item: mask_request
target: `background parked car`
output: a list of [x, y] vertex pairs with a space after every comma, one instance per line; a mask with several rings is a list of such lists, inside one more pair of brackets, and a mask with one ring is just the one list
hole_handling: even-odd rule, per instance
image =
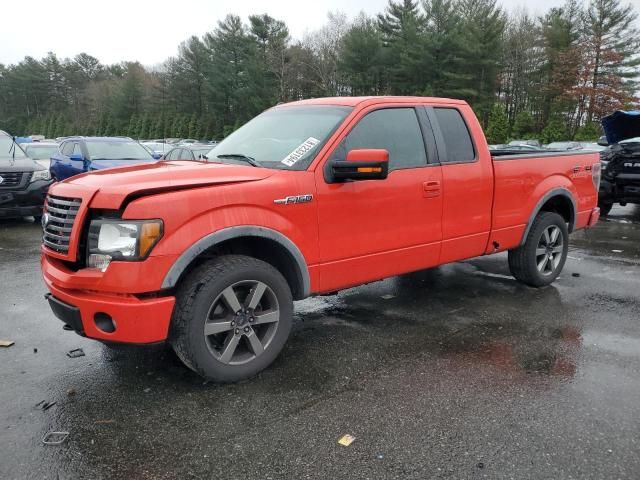
[[150, 153], [162, 156], [169, 152], [175, 146], [164, 142], [144, 141], [145, 142], [140, 142], [146, 149], [150, 151]]
[[177, 147], [169, 151], [163, 158], [165, 160], [208, 160], [207, 154], [212, 150], [213, 146], [206, 144], [193, 144], [191, 145], [186, 145]]
[[59, 152], [59, 144], [52, 142], [36, 142], [21, 145], [25, 152], [30, 158], [48, 170], [50, 167], [50, 158]]
[[520, 153], [523, 152], [535, 152], [544, 151], [544, 149], [533, 145], [525, 144], [509, 144], [505, 145], [495, 145], [489, 150], [507, 151], [511, 151]]
[[49, 170], [44, 168], [28, 157], [19, 145], [15, 143], [12, 137], [5, 132], [0, 131], [0, 218], [7, 218], [27, 216], [33, 216], [39, 219], [42, 215], [42, 210], [47, 190], [52, 182]]
[[85, 172], [125, 165], [130, 165], [138, 163], [151, 163], [161, 157], [152, 154], [135, 140], [127, 137], [69, 137], [62, 142], [58, 153], [51, 157], [51, 172], [54, 179], [61, 180]]
[[598, 152], [602, 151], [606, 149], [606, 147], [594, 142], [579, 142], [582, 150], [589, 151], [593, 151]]
[[536, 147], [540, 147], [542, 146], [539, 140], [535, 139], [529, 139], [527, 140], [513, 140], [509, 142], [510, 147], [511, 146], [516, 145], [530, 145]]
[[561, 142], [551, 142], [544, 147], [550, 150], [560, 151], [581, 150], [582, 148], [580, 142], [570, 141], [565, 141]]

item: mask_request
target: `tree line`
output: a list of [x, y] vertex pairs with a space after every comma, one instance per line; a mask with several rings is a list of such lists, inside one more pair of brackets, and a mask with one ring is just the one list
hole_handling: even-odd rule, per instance
[[524, 11], [510, 15], [494, 0], [390, 0], [384, 11], [372, 17], [363, 13], [351, 20], [341, 13], [329, 13], [324, 27], [293, 40], [285, 23], [266, 14], [249, 16], [247, 24], [237, 15], [229, 15], [204, 36], [192, 36], [180, 45], [177, 55], [152, 68], [133, 61], [104, 66], [98, 59], [86, 53], [62, 59], [52, 52], [40, 60], [28, 56], [15, 65], [0, 65], [0, 128], [16, 134], [42, 134], [48, 137], [72, 135], [126, 135], [138, 138], [182, 137], [215, 139], [224, 137], [258, 113], [278, 103], [313, 97], [343, 95], [415, 95], [460, 98], [469, 101], [493, 144], [513, 138], [539, 138], [547, 142], [567, 138], [592, 139], [599, 135], [598, 120], [612, 111], [636, 106], [640, 59], [640, 35], [637, 29], [637, 11], [620, 0], [571, 0], [537, 18]]

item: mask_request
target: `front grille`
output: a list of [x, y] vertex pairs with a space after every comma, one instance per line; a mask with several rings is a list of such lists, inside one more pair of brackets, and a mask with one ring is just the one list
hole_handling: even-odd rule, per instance
[[69, 246], [73, 225], [81, 204], [81, 199], [52, 196], [48, 196], [45, 204], [46, 208], [47, 220], [44, 227], [43, 238], [43, 242], [48, 248], [61, 253], [68, 253]]
[[0, 187], [15, 187], [20, 185], [22, 181], [23, 175], [28, 175], [21, 172], [0, 172], [0, 177], [2, 180], [0, 183]]

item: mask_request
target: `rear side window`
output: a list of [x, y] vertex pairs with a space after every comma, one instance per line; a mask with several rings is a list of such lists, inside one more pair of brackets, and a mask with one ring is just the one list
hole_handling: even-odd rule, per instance
[[443, 163], [473, 162], [475, 159], [475, 153], [474, 148], [469, 131], [460, 112], [454, 108], [434, 108], [435, 113], [444, 141], [447, 155], [439, 160]]
[[334, 158], [340, 157], [344, 159], [348, 151], [355, 149], [386, 149], [389, 153], [389, 170], [426, 166], [427, 161], [424, 142], [416, 114], [414, 108], [391, 108], [374, 111], [368, 114], [362, 119], [358, 123], [348, 135], [334, 154]]

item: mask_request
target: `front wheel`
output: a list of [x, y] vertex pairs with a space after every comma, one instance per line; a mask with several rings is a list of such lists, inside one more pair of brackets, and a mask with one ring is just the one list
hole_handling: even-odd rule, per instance
[[211, 260], [192, 271], [181, 283], [178, 289], [172, 322], [171, 343], [178, 357], [190, 368], [205, 378], [224, 383], [242, 380], [255, 375], [273, 362], [284, 346], [291, 328], [293, 309], [292, 295], [288, 284], [280, 272], [268, 263], [251, 257], [236, 255], [226, 255]]
[[518, 280], [530, 286], [537, 287], [548, 285], [555, 280], [563, 268], [568, 252], [568, 231], [566, 221], [559, 215], [552, 212], [541, 212], [534, 221], [525, 241], [524, 245], [509, 251], [508, 260], [511, 273]]

